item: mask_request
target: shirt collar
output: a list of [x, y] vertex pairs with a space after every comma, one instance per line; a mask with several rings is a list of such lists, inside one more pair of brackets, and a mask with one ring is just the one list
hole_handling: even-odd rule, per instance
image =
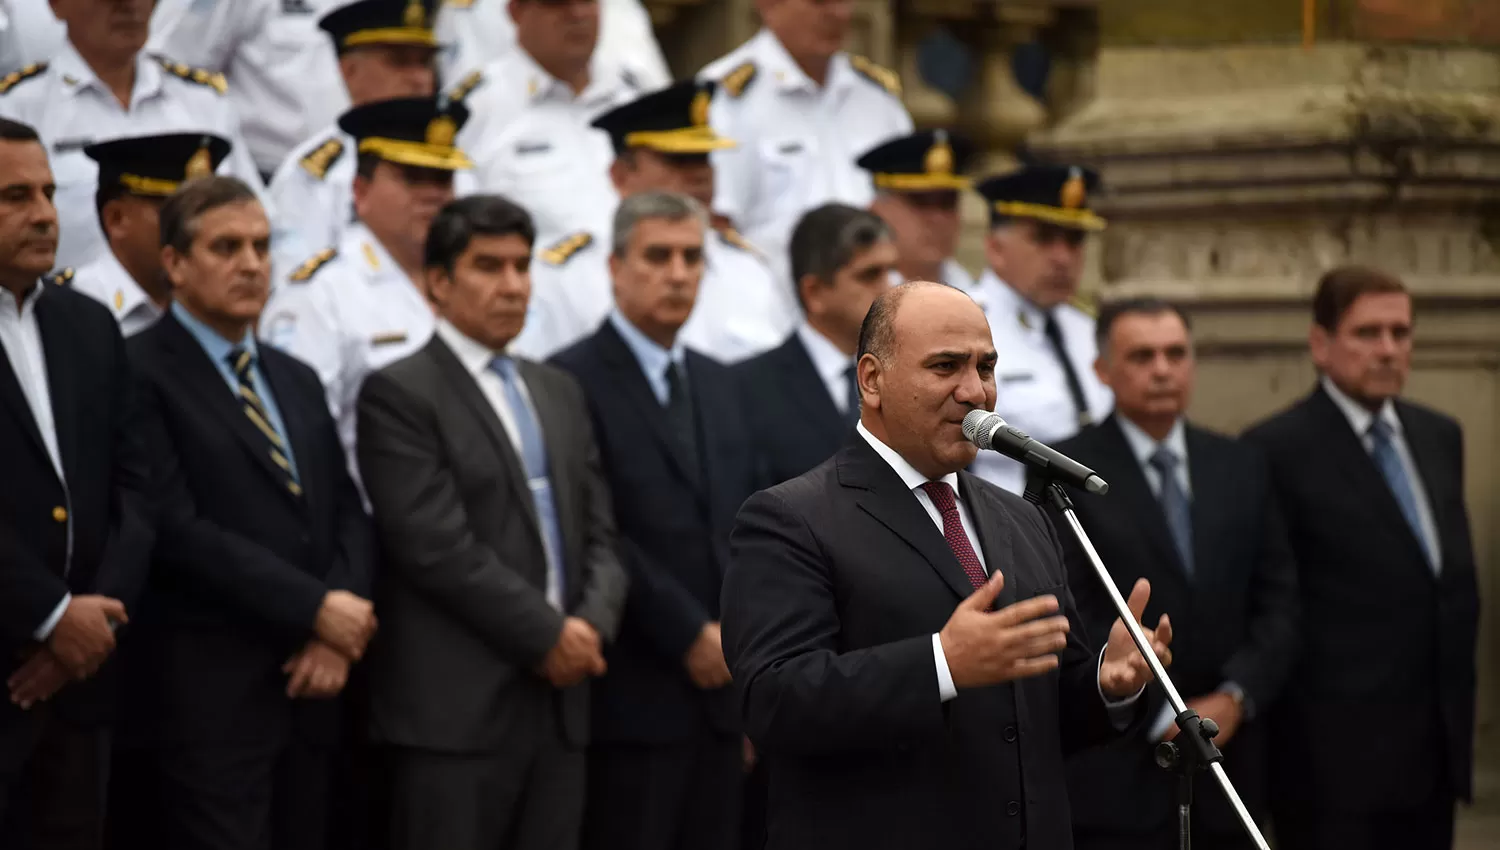
[[830, 61], [825, 87], [819, 87], [800, 67], [776, 36], [767, 28], [762, 28], [753, 39], [753, 53], [764, 65], [779, 89], [786, 91], [802, 91], [817, 93], [824, 88], [831, 92], [843, 91], [854, 80], [854, 74], [846, 54], [841, 50]]
[[816, 371], [825, 382], [843, 377], [848, 369], [854, 362], [852, 357], [841, 352], [834, 343], [814, 328], [804, 319], [796, 331], [814, 366]]
[[104, 292], [98, 293], [107, 299], [117, 318], [124, 318], [143, 306], [150, 310], [152, 316], [160, 316], [162, 312], [140, 285], [119, 261], [112, 251], [104, 250], [95, 262], [95, 270], [105, 285]]
[[[1331, 379], [1324, 375], [1319, 379], [1323, 389], [1342, 412], [1359, 438], [1363, 439], [1367, 435], [1376, 415], [1342, 391]], [[1387, 399], [1382, 405], [1378, 415], [1389, 427], [1393, 435], [1400, 435], [1402, 431], [1401, 422], [1395, 411], [1393, 400]]]
[[362, 222], [354, 222], [346, 231], [345, 243], [351, 253], [349, 259], [368, 275], [379, 278], [394, 274], [402, 279], [408, 279], [406, 275], [375, 235]]
[[575, 94], [569, 85], [551, 75], [523, 48], [517, 47], [514, 52], [519, 71], [514, 78], [518, 80], [524, 80], [527, 102], [534, 103], [552, 100], [590, 104], [609, 101], [621, 89], [631, 83], [627, 73], [606, 58], [596, 49], [590, 60], [589, 83], [582, 92]]
[[1116, 411], [1116, 419], [1137, 461], [1144, 467], [1149, 465], [1151, 458], [1159, 447], [1165, 447], [1175, 456], [1179, 464], [1185, 465], [1188, 459], [1183, 420], [1180, 418], [1175, 422], [1164, 440], [1158, 442], [1125, 416]]
[[487, 346], [469, 337], [455, 327], [445, 319], [439, 319], [436, 325], [436, 332], [444, 343], [448, 345], [468, 373], [472, 376], [477, 377], [486, 370], [498, 355]]
[[30, 310], [34, 310], [36, 304], [45, 292], [47, 285], [44, 281], [39, 279], [24, 295], [18, 304], [13, 294], [7, 290], [0, 289], [0, 299], [3, 299], [5, 310], [23, 316]]
[[1015, 321], [1023, 333], [1028, 335], [1041, 336], [1044, 332], [1047, 315], [1042, 309], [1024, 297], [991, 269], [986, 269], [981, 278], [981, 284], [987, 279], [995, 284], [986, 288], [993, 293], [996, 321]]
[[[70, 96], [89, 89], [95, 89], [107, 94], [112, 94], [99, 80], [93, 70], [81, 56], [70, 41], [66, 41], [59, 52], [51, 61], [49, 67], [64, 84], [64, 91]], [[160, 93], [162, 85], [162, 70], [154, 60], [149, 57], [144, 50], [136, 55], [136, 77], [131, 96], [132, 109], [137, 100]]]
[[[875, 451], [897, 474], [909, 490], [915, 490], [931, 480], [911, 466], [903, 457], [872, 434], [861, 421], [856, 426], [857, 431]], [[959, 498], [959, 490], [957, 473], [950, 473], [937, 480], [949, 485], [953, 490], [955, 498]]]
[[615, 308], [609, 315], [609, 320], [636, 358], [642, 369], [648, 376], [659, 377], [665, 374], [669, 364], [681, 365], [684, 358], [684, 346], [679, 336], [670, 350], [664, 349], [638, 329]]
[[258, 349], [254, 335], [248, 327], [242, 340], [238, 342], [232, 342], [224, 338], [192, 314], [179, 302], [173, 302], [171, 309], [173, 316], [186, 328], [216, 365], [226, 365], [229, 354], [236, 349], [247, 351], [252, 355], [252, 362], [258, 360]]

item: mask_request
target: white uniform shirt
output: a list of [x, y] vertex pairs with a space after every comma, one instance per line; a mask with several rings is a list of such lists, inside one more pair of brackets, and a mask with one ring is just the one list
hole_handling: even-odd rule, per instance
[[241, 118], [243, 134], [251, 156], [262, 174], [274, 170], [292, 147], [348, 109], [349, 101], [331, 40], [316, 24], [325, 13], [347, 4], [351, 0], [159, 0], [151, 21], [152, 34], [148, 49], [189, 64], [224, 73], [229, 81], [229, 99]]
[[[601, 113], [635, 99], [641, 93], [632, 76], [594, 57], [590, 85], [577, 97], [567, 85], [543, 71], [529, 55], [519, 49], [481, 71], [482, 78], [463, 98], [471, 114], [456, 140], [476, 163], [470, 179], [475, 190], [503, 195], [526, 208], [536, 224], [539, 244], [581, 230], [593, 233], [608, 232], [618, 198], [607, 173], [615, 155], [608, 134], [588, 124]], [[459, 190], [467, 191], [467, 181], [462, 181]]]
[[98, 166], [82, 149], [93, 142], [125, 137], [184, 132], [208, 132], [228, 139], [233, 147], [218, 172], [240, 178], [258, 191], [274, 223], [275, 213], [240, 134], [239, 122], [231, 103], [203, 74], [197, 82], [179, 74], [188, 69], [168, 59], [158, 60], [142, 52], [137, 58], [136, 77], [128, 111], [95, 75], [70, 43], [37, 76], [17, 82], [0, 96], [0, 115], [34, 126], [47, 148], [57, 189], [55, 198], [60, 228], [57, 266], [82, 266], [108, 251], [94, 208]]
[[[1045, 313], [1004, 283], [988, 269], [981, 276], [973, 296], [984, 310], [992, 330], [998, 357], [995, 374], [997, 398], [994, 412], [1035, 439], [1051, 444], [1075, 435], [1081, 426], [1061, 363], [1045, 336]], [[1093, 364], [1097, 356], [1092, 317], [1066, 303], [1054, 311], [1072, 365], [1082, 387], [1093, 423], [1103, 419], [1113, 407], [1113, 396], [1094, 374]], [[994, 452], [981, 452], [972, 469], [975, 474], [1018, 495], [1025, 487], [1025, 468], [1019, 463]]]
[[[516, 49], [515, 25], [509, 14], [507, 0], [467, 0], [460, 2], [443, 2], [436, 17], [435, 32], [438, 40], [444, 47], [439, 57], [439, 75], [445, 87], [455, 84], [468, 74], [503, 58]], [[596, 54], [615, 67], [629, 69], [645, 91], [669, 86], [673, 79], [652, 28], [649, 14], [639, 0], [602, 0], [600, 28]]]
[[50, 60], [66, 43], [66, 26], [53, 15], [48, 0], [0, 0], [0, 75], [8, 74], [31, 64]]
[[802, 71], [771, 32], [764, 29], [745, 44], [704, 68], [698, 76], [720, 82], [746, 72], [747, 62], [755, 72], [737, 96], [720, 88], [710, 109], [710, 123], [719, 134], [737, 141], [738, 147], [712, 153], [716, 176], [715, 211], [729, 217], [748, 240], [766, 254], [781, 279], [790, 280], [787, 252], [791, 231], [804, 212], [831, 200], [865, 208], [875, 197], [870, 173], [854, 165], [858, 156], [881, 142], [911, 132], [914, 126], [898, 95], [855, 68], [869, 66], [842, 53], [832, 59], [825, 86], [820, 88]]
[[295, 146], [275, 171], [270, 183], [269, 192], [279, 212], [279, 224], [295, 236], [276, 246], [277, 265], [288, 272], [314, 252], [340, 243], [346, 230], [355, 223], [352, 188], [357, 169], [357, 141], [334, 123]]
[[150, 327], [164, 313], [120, 263], [111, 250], [105, 250], [97, 259], [76, 270], [70, 283], [72, 288], [95, 299], [109, 308], [119, 324], [123, 336], [130, 337]]
[[365, 376], [418, 350], [428, 342], [434, 330], [436, 318], [424, 295], [363, 224], [350, 226], [334, 256], [314, 269], [302, 280], [290, 280], [277, 287], [264, 310], [259, 335], [262, 340], [303, 360], [317, 371], [353, 471], [358, 470], [353, 453], [356, 436], [356, 402]]

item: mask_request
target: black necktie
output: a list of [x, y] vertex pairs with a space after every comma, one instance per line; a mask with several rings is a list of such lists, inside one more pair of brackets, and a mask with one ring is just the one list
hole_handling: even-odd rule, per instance
[[845, 370], [846, 388], [847, 394], [845, 416], [846, 421], [852, 425], [858, 422], [860, 417], [861, 396], [857, 381], [857, 369], [856, 364], [852, 364]]
[[695, 410], [682, 365], [673, 362], [668, 365], [665, 375], [668, 387], [668, 399], [666, 411], [684, 466], [695, 483], [699, 477], [699, 459], [697, 443]]
[[1044, 327], [1044, 333], [1063, 369], [1068, 389], [1077, 413], [1079, 426], [1083, 427], [1093, 423], [1080, 380], [1067, 353], [1060, 328], [1053, 314], [1048, 311]]
[[255, 430], [265, 438], [267, 454], [282, 477], [282, 484], [295, 496], [301, 496], [303, 491], [296, 479], [287, 456], [284, 439], [271, 422], [263, 401], [255, 390], [251, 374], [254, 358], [250, 351], [235, 348], [226, 356], [236, 376], [238, 384], [237, 393], [244, 415], [255, 425]]

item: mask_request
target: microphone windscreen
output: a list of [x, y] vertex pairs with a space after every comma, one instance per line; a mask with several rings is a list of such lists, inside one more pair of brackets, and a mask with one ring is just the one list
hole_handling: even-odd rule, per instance
[[966, 414], [962, 426], [965, 437], [981, 449], [987, 450], [991, 448], [991, 438], [997, 427], [1004, 425], [1003, 419], [996, 414], [980, 409], [975, 409]]

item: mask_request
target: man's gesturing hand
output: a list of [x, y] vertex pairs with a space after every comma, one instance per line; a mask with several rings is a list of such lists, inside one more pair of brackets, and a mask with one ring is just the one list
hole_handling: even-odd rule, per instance
[[720, 625], [716, 621], [705, 625], [699, 636], [689, 650], [685, 659], [686, 667], [693, 682], [700, 689], [711, 690], [727, 686], [731, 681], [731, 675], [723, 655]]
[[544, 658], [539, 672], [557, 688], [571, 687], [590, 676], [602, 676], [607, 668], [602, 655], [602, 643], [599, 635], [592, 625], [582, 618], [571, 616], [565, 618], [561, 632], [555, 645]]
[[[1124, 622], [1117, 619], [1111, 629], [1104, 655], [1099, 668], [1099, 687], [1105, 696], [1114, 699], [1125, 699], [1136, 693], [1153, 678], [1150, 668], [1134, 643]], [[1141, 619], [1150, 596], [1150, 585], [1146, 579], [1138, 579], [1132, 590], [1127, 603], [1132, 616], [1143, 628], [1152, 640], [1154, 652], [1164, 666], [1170, 666], [1172, 655], [1169, 647], [1172, 639], [1172, 628], [1167, 615], [1162, 615], [1153, 634]]]
[[1004, 576], [997, 570], [987, 582], [959, 605], [939, 634], [944, 654], [954, 685], [959, 689], [992, 685], [1043, 674], [1057, 667], [1059, 660], [1056, 653], [1065, 647], [1070, 626], [1066, 616], [1052, 616], [1060, 606], [1055, 596], [1040, 596], [1016, 603], [994, 612], [988, 610], [1004, 586]]
[[360, 660], [377, 627], [377, 622], [371, 602], [347, 591], [334, 590], [327, 593], [317, 614], [315, 631], [318, 638], [352, 661]]
[[48, 650], [78, 679], [85, 679], [92, 675], [115, 648], [114, 625], [128, 622], [124, 605], [119, 600], [97, 595], [77, 595], [72, 598], [47, 641]]

